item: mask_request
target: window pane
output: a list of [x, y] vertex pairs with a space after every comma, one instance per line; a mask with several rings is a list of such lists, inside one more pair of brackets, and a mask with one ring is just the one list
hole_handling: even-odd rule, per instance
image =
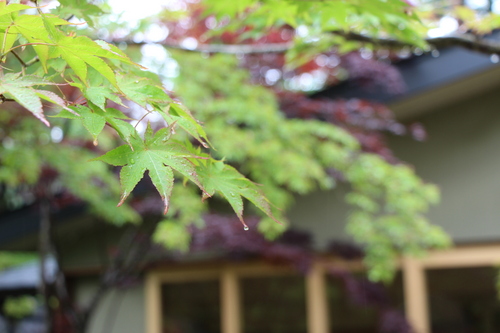
[[246, 333], [306, 333], [306, 315], [305, 292], [305, 282], [303, 277], [299, 276], [282, 276], [278, 277], [254, 278], [246, 278], [241, 280], [241, 284], [243, 305], [243, 331]]
[[[403, 293], [402, 277], [399, 272], [390, 286], [376, 285], [370, 283], [366, 283], [366, 279], [362, 278], [349, 277], [347, 281], [336, 277], [328, 277], [327, 282], [327, 291], [329, 312], [330, 330], [331, 333], [371, 333], [379, 331], [381, 310], [388, 308], [400, 311], [402, 315], [404, 306]], [[350, 290], [349, 295], [346, 290], [348, 287]]]
[[500, 332], [500, 304], [497, 298], [497, 292], [495, 288], [495, 281], [496, 271], [492, 268], [479, 268], [441, 269], [428, 270], [427, 275], [432, 331], [434, 333], [481, 333]]
[[211, 281], [163, 284], [162, 290], [163, 333], [220, 333], [220, 309], [219, 280]]

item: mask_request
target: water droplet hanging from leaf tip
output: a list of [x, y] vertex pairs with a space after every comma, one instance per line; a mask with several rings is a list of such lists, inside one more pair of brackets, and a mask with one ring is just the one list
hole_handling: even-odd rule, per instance
[[248, 226], [244, 226], [244, 230], [247, 231], [249, 230], [249, 227]]

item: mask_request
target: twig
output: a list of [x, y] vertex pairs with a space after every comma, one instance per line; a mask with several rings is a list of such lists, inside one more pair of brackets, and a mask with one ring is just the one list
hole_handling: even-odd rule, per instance
[[292, 48], [293, 44], [292, 42], [287, 42], [285, 43], [254, 44], [229, 45], [227, 44], [200, 44], [194, 48], [187, 48], [182, 46], [178, 44], [168, 43], [164, 43], [163, 45], [168, 48], [177, 49], [188, 51], [210, 53], [240, 54], [251, 54], [274, 53], [283, 53]]
[[5, 102], [11, 102], [15, 101], [14, 99], [6, 98], [5, 97], [3, 94], [0, 94], [0, 104], [3, 104]]
[[22, 68], [26, 68], [27, 66], [27, 65], [20, 57], [16, 52], [12, 51], [11, 51], [12, 53], [21, 64], [24, 67]]
[[[159, 43], [167, 48], [192, 52], [209, 53], [239, 54], [252, 54], [275, 53], [283, 53], [290, 49], [294, 44], [290, 42], [282, 43], [256, 44], [200, 44], [193, 48], [188, 48], [177, 43], [165, 42]], [[119, 41], [131, 45], [144, 45], [150, 43], [140, 42], [135, 42], [126, 40], [124, 41]]]
[[26, 63], [26, 67], [28, 67], [39, 61], [40, 61], [39, 57], [37, 56], [35, 57], [31, 60]]
[[40, 205], [40, 228], [39, 239], [40, 261], [40, 293], [43, 297], [44, 301], [45, 315], [45, 329], [47, 333], [52, 332], [52, 310], [50, 304], [51, 293], [50, 292], [50, 282], [48, 281], [47, 266], [47, 260], [51, 251], [50, 247], [51, 247], [50, 237], [51, 231], [50, 208], [50, 204], [47, 198], [42, 198]]

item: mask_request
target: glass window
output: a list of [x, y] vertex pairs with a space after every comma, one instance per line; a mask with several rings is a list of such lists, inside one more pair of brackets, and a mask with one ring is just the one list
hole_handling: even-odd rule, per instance
[[433, 333], [487, 333], [500, 332], [500, 305], [495, 287], [496, 270], [488, 267], [480, 268], [434, 269], [426, 271], [427, 278], [431, 325]]
[[184, 283], [171, 283], [162, 285], [162, 307], [163, 333], [220, 333], [220, 288], [218, 279], [213, 281], [192, 282]]
[[380, 314], [378, 310], [385, 307], [382, 305], [388, 305], [393, 309], [403, 311], [403, 287], [401, 274], [397, 274], [391, 285], [385, 286], [368, 282], [364, 278], [348, 277], [344, 278], [332, 277], [327, 277], [327, 290], [330, 330], [333, 333], [370, 333], [377, 332], [380, 324]]
[[240, 279], [242, 293], [243, 329], [244, 333], [307, 333], [305, 290], [305, 282], [303, 276], [277, 276], [279, 277], [247, 278]]

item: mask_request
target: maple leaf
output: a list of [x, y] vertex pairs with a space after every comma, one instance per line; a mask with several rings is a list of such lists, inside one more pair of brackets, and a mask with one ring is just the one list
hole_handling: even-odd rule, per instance
[[59, 0], [60, 5], [57, 12], [59, 16], [64, 17], [68, 17], [72, 15], [78, 18], [84, 19], [90, 27], [94, 27], [94, 23], [91, 16], [98, 16], [104, 13], [101, 8], [96, 5], [89, 3], [85, 0], [72, 0], [74, 1], [66, 0]]
[[124, 120], [130, 119], [120, 111], [113, 108], [108, 108], [103, 110], [89, 102], [90, 108], [82, 105], [70, 107], [70, 112], [61, 111], [58, 115], [51, 116], [57, 118], [63, 118], [80, 120], [82, 124], [92, 136], [94, 140], [94, 144], [97, 145], [97, 137], [102, 131], [107, 122], [112, 128], [114, 128], [123, 140], [128, 143], [131, 148], [133, 148], [130, 142], [130, 137], [136, 132], [132, 125]]
[[66, 102], [56, 94], [52, 92], [33, 88], [34, 86], [43, 85], [56, 85], [55, 83], [49, 82], [39, 77], [31, 75], [20, 76], [22, 73], [7, 73], [0, 80], [0, 94], [2, 95], [6, 94], [11, 97], [27, 109], [46, 125], [50, 126], [43, 113], [43, 108], [41, 98], [50, 102], [58, 105], [71, 112], [73, 111], [66, 106]]
[[189, 110], [183, 105], [174, 102], [170, 103], [165, 112], [160, 112], [160, 114], [168, 124], [176, 123], [188, 133], [192, 136], [204, 146], [202, 147], [208, 148], [208, 139], [204, 129], [200, 124], [197, 119], [195, 119]]
[[102, 161], [115, 166], [123, 166], [120, 173], [120, 179], [122, 186], [122, 196], [118, 206], [123, 203], [138, 183], [143, 177], [146, 169], [153, 183], [160, 195], [164, 203], [165, 208], [164, 213], [168, 212], [170, 198], [174, 182], [174, 177], [173, 170], [178, 172], [193, 182], [201, 189], [205, 192], [204, 188], [198, 178], [194, 164], [190, 159], [204, 157], [195, 156], [190, 152], [180, 143], [173, 141], [167, 143], [170, 133], [168, 128], [164, 128], [154, 133], [149, 123], [143, 140], [137, 137], [137, 135], [131, 136], [131, 146], [125, 145], [118, 147], [95, 159]]
[[117, 79], [119, 88], [126, 96], [130, 100], [143, 107], [147, 107], [148, 104], [160, 109], [166, 106], [171, 99], [170, 97], [163, 88], [148, 78], [131, 74], [129, 75], [117, 75]]
[[49, 47], [53, 41], [46, 26], [50, 26], [53, 31], [56, 31], [55, 26], [72, 24], [52, 14], [45, 14], [44, 16], [32, 15], [21, 15], [17, 16], [17, 12], [12, 11], [8, 14], [10, 5], [5, 8], [0, 8], [0, 32], [4, 32], [0, 36], [3, 43], [1, 48], [3, 54], [8, 53], [16, 40], [20, 36], [24, 37], [28, 42], [33, 44], [33, 48], [37, 54], [45, 71], [47, 71], [46, 63], [49, 57]]
[[88, 74], [89, 80], [88, 79], [89, 86], [84, 85], [76, 82], [71, 82], [70, 85], [74, 86], [79, 88], [86, 99], [90, 102], [97, 106], [104, 111], [106, 106], [107, 99], [111, 100], [117, 104], [124, 106], [120, 98], [117, 94], [116, 89], [112, 86], [93, 68], [89, 68]]
[[273, 216], [270, 205], [267, 199], [259, 189], [257, 184], [252, 182], [241, 174], [234, 168], [220, 161], [211, 159], [203, 163], [199, 163], [197, 170], [198, 176], [205, 187], [205, 193], [203, 197], [211, 196], [217, 192], [228, 201], [242, 223], [246, 231], [248, 227], [244, 221], [243, 216], [243, 212], [244, 206], [242, 197], [245, 197], [268, 216], [280, 224], [282, 224]]

